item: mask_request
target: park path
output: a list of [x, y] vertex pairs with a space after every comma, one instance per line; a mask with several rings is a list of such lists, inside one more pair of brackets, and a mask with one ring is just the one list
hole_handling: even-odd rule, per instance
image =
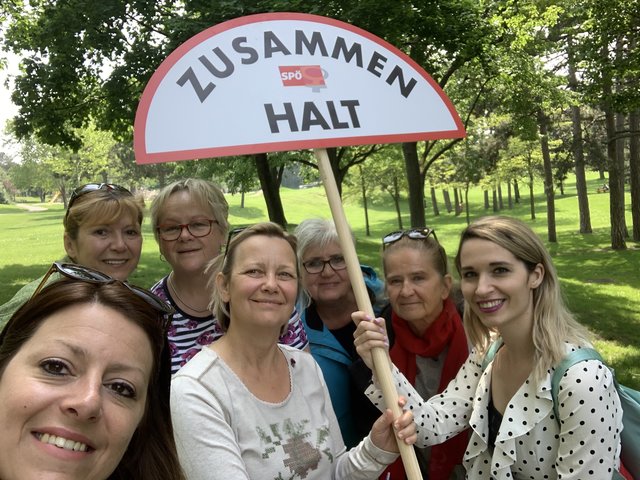
[[45, 211], [48, 209], [47, 208], [40, 206], [22, 203], [16, 203], [15, 205], [20, 208], [33, 212]]

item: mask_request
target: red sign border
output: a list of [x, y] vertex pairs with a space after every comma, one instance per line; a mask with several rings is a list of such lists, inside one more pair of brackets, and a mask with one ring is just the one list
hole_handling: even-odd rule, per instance
[[[310, 14], [289, 12], [274, 12], [244, 16], [215, 25], [195, 35], [175, 49], [161, 64], [154, 73], [147, 84], [140, 99], [134, 122], [134, 150], [137, 164], [145, 164], [223, 156], [244, 155], [270, 152], [371, 144], [397, 143], [450, 138], [463, 138], [466, 134], [464, 127], [451, 101], [441, 88], [426, 71], [407, 55], [386, 41], [363, 29], [333, 18]], [[172, 67], [191, 49], [215, 35], [240, 26], [274, 20], [301, 20], [329, 25], [347, 30], [367, 38], [394, 53], [407, 63], [430, 84], [444, 102], [456, 125], [456, 129], [450, 130], [383, 135], [357, 136], [336, 138], [248, 144], [220, 147], [150, 153], [146, 152], [146, 126], [149, 109], [153, 98], [161, 82]]]

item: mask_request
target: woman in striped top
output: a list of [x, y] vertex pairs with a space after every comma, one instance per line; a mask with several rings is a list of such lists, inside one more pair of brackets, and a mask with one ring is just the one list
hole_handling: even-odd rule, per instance
[[[223, 332], [208, 305], [211, 297], [206, 270], [208, 264], [221, 250], [228, 231], [228, 205], [223, 193], [214, 183], [205, 180], [190, 178], [170, 184], [162, 189], [153, 201], [151, 207], [151, 217], [154, 234], [159, 244], [161, 254], [171, 266], [172, 271], [153, 286], [151, 290], [172, 305], [176, 311], [168, 335], [172, 356], [172, 373], [176, 372], [190, 360], [204, 346], [208, 345], [221, 336]], [[288, 329], [281, 338], [281, 342], [303, 350], [307, 345], [306, 335], [298, 314], [294, 309], [291, 316]]]

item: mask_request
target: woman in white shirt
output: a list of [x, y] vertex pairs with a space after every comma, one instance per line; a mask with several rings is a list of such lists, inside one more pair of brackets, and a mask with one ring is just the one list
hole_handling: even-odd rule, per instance
[[246, 228], [231, 238], [224, 254], [217, 258], [218, 266], [213, 294], [216, 317], [227, 334], [202, 350], [173, 377], [171, 385], [171, 406], [175, 437], [181, 463], [189, 480], [303, 479], [310, 480], [347, 479], [374, 479], [399, 455], [391, 424], [401, 440], [411, 445], [416, 440], [412, 413], [406, 412], [395, 420], [388, 409], [375, 423], [369, 436], [351, 450], [346, 450], [320, 368], [308, 353], [278, 343], [278, 339], [287, 324], [299, 291], [299, 280], [295, 238], [274, 223], [263, 223]]
[[[463, 460], [469, 479], [522, 479], [539, 478], [558, 479], [611, 478], [619, 463], [622, 411], [611, 373], [599, 360], [588, 360], [571, 367], [561, 381], [557, 402], [559, 419], [555, 418], [551, 387], [551, 377], [554, 369], [570, 351], [590, 345], [587, 331], [573, 317], [564, 305], [556, 272], [549, 255], [539, 238], [521, 221], [506, 217], [493, 216], [478, 219], [462, 232], [456, 263], [465, 300], [464, 324], [474, 349], [445, 391], [427, 400], [421, 398], [396, 369], [396, 375], [400, 393], [407, 396], [418, 426], [418, 447], [439, 444], [467, 427], [471, 427], [471, 437]], [[356, 332], [357, 351], [370, 366], [372, 347], [384, 345], [383, 321], [377, 320], [360, 322]], [[483, 359], [491, 344], [497, 340], [501, 345], [492, 361], [483, 369]], [[353, 318], [359, 321], [367, 317], [358, 311]], [[369, 388], [370, 399], [378, 398], [374, 388]]]

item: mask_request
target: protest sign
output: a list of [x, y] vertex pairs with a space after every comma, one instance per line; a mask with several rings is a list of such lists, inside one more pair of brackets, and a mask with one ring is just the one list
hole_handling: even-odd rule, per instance
[[[409, 57], [387, 42], [355, 26], [329, 18], [301, 13], [268, 13], [237, 18], [212, 27], [194, 36], [171, 53], [152, 76], [141, 97], [134, 126], [134, 147], [137, 162], [141, 164], [314, 148], [322, 179], [359, 309], [373, 315], [372, 309], [328, 157], [326, 148], [353, 145], [408, 142], [463, 137], [465, 132], [459, 117], [449, 99], [435, 81]], [[391, 375], [387, 353], [382, 349], [373, 349], [374, 363], [386, 404], [396, 416], [401, 413]], [[413, 448], [398, 442], [408, 480], [422, 479]]]

